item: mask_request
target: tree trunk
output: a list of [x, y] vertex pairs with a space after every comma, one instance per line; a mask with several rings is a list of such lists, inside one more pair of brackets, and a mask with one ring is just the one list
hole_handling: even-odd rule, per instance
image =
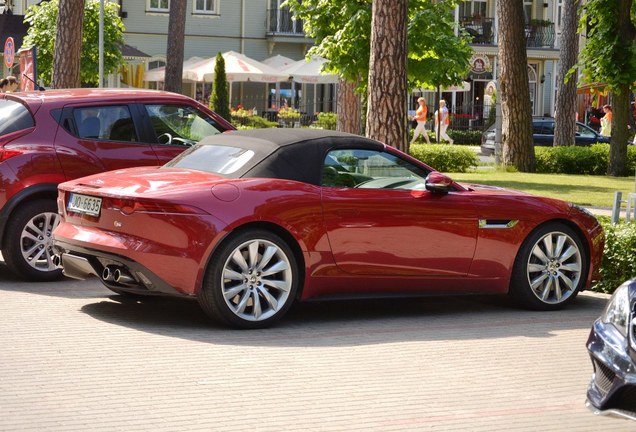
[[80, 66], [82, 43], [82, 34], [84, 15], [84, 0], [60, 0], [59, 5], [59, 11], [56, 24], [56, 36], [52, 78], [52, 87], [57, 89], [81, 87]]
[[529, 94], [528, 71], [523, 9], [523, 1], [497, 1], [497, 12], [500, 22], [506, 25], [498, 25], [499, 53], [498, 51], [500, 92], [503, 119], [502, 126], [503, 160], [504, 165], [511, 165], [523, 172], [535, 172], [535, 162], [532, 131], [532, 115]]
[[578, 0], [563, 0], [562, 33], [560, 47], [560, 64], [558, 76], [558, 89], [556, 101], [556, 112], [554, 145], [575, 145], [576, 123], [576, 102], [577, 74], [576, 72], [570, 75], [569, 79], [565, 83], [565, 78], [568, 72], [576, 63], [579, 50], [577, 28], [579, 16], [579, 4]]
[[627, 167], [627, 152], [629, 115], [632, 115], [630, 107], [630, 95], [629, 84], [622, 84], [619, 92], [612, 94], [613, 107], [612, 116], [612, 128], [608, 169], [608, 174], [612, 176], [625, 176], [629, 175]]
[[406, 71], [407, 49], [407, 10], [408, 0], [373, 0], [372, 12], [371, 49], [369, 67], [368, 90], [368, 103], [366, 121], [366, 132], [367, 136], [398, 148], [408, 153], [407, 113], [406, 106], [407, 86]]
[[[627, 161], [627, 150], [629, 117], [632, 113], [630, 107], [630, 84], [621, 84], [617, 91], [612, 96], [613, 105], [612, 128], [608, 169], [608, 174], [612, 176], [628, 176]], [[628, 51], [634, 42], [634, 34], [630, 13], [632, 1], [618, 1], [616, 13], [618, 14], [617, 37], [621, 38], [625, 46], [625, 51]]]
[[360, 96], [355, 90], [357, 83], [353, 82], [349, 82], [341, 78], [339, 81], [338, 91], [337, 110], [338, 114], [337, 119], [337, 130], [343, 132], [357, 134], [361, 134], [361, 103]]
[[166, 57], [165, 78], [164, 89], [171, 92], [180, 93], [182, 88], [182, 83], [184, 52], [185, 27], [187, 0], [170, 0], [168, 37]]

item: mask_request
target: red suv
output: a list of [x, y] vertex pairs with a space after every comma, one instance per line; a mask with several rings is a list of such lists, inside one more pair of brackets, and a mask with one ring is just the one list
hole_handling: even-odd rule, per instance
[[0, 245], [5, 262], [14, 273], [29, 280], [44, 281], [59, 278], [62, 272], [53, 263], [54, 252], [51, 233], [59, 221], [56, 204], [57, 186], [61, 182], [99, 172], [135, 166], [163, 164], [203, 137], [234, 129], [232, 125], [203, 105], [185, 96], [166, 92], [132, 89], [74, 89], [40, 92], [0, 94]]

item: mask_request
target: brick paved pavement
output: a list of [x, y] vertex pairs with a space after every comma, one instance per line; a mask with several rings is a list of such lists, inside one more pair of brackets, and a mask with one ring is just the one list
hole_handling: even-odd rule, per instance
[[120, 303], [95, 280], [37, 284], [14, 281], [0, 266], [0, 431], [497, 431], [634, 431], [634, 422], [595, 416], [584, 407], [585, 392], [592, 371], [584, 345], [591, 323], [600, 314], [607, 296], [584, 293], [572, 308], [558, 313], [535, 313], [512, 309], [505, 298], [447, 298], [306, 304], [295, 309], [278, 327], [262, 331], [230, 331], [210, 324], [194, 302], [171, 299], [150, 299], [141, 303]]

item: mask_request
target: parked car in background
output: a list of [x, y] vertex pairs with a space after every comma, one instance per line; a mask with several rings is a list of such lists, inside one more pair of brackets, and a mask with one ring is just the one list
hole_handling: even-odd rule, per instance
[[608, 303], [601, 317], [594, 322], [587, 343], [587, 347], [592, 363], [594, 372], [587, 393], [587, 406], [596, 413], [614, 415], [636, 420], [636, 279], [632, 279], [619, 287], [614, 293]]
[[[554, 141], [555, 119], [550, 117], [533, 117], [532, 121], [533, 127], [533, 141], [535, 146], [552, 146]], [[597, 143], [610, 143], [609, 137], [600, 135], [596, 131], [582, 123], [576, 122], [576, 129], [575, 146], [586, 146]], [[482, 134], [481, 153], [487, 155], [495, 154], [495, 126], [493, 125]]]
[[12, 271], [24, 278], [38, 281], [51, 280], [61, 276], [61, 270], [54, 265], [51, 233], [59, 221], [56, 204], [57, 184], [68, 180], [104, 171], [144, 165], [162, 165], [205, 136], [219, 133], [233, 128], [230, 124], [201, 104], [185, 96], [166, 92], [130, 89], [72, 89], [37, 92], [0, 94], [0, 245], [5, 262]]
[[136, 168], [94, 175], [59, 185], [58, 209], [63, 219], [53, 234], [65, 275], [81, 279], [95, 275], [116, 294], [196, 296], [202, 308], [213, 318], [229, 326], [244, 328], [266, 327], [281, 318], [295, 301], [338, 297], [401, 296], [471, 293], [510, 294], [521, 304], [531, 309], [554, 310], [566, 306], [597, 277], [605, 236], [596, 218], [584, 209], [565, 202], [501, 188], [459, 184], [417, 160], [379, 142], [355, 135], [309, 129], [269, 129], [233, 132], [208, 137], [161, 168]]

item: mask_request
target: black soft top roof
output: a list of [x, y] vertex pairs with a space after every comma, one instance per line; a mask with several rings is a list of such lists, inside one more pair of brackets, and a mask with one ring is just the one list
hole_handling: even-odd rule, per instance
[[352, 148], [382, 151], [385, 147], [383, 143], [353, 134], [315, 129], [287, 128], [271, 128], [228, 132], [203, 138], [198, 145], [218, 145], [236, 147], [251, 150], [256, 154], [249, 163], [230, 177], [243, 178], [277, 178], [297, 181], [319, 185], [323, 161], [328, 151], [335, 148]]

